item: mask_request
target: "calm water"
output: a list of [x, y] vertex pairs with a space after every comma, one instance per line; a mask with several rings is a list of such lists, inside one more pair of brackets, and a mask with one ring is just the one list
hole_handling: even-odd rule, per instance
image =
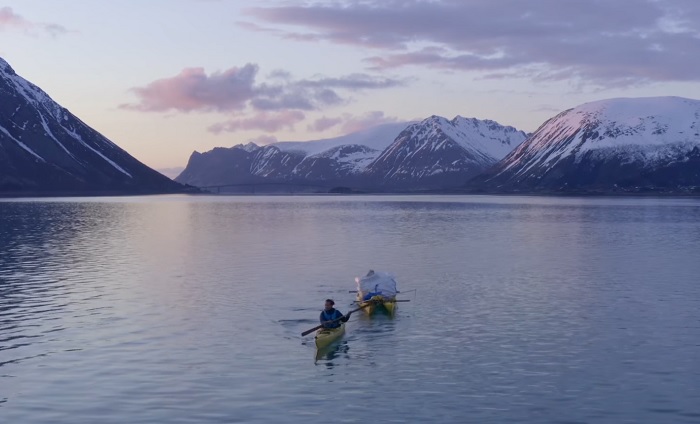
[[[0, 201], [0, 423], [309, 423], [318, 422], [669, 423], [700, 422], [700, 201], [691, 199], [580, 199], [508, 197], [180, 197]], [[353, 315], [343, 342], [317, 359], [312, 340], [299, 333], [314, 326], [325, 297], [334, 297], [341, 312], [352, 308], [354, 278], [371, 268], [396, 273], [405, 300], [395, 318]]]

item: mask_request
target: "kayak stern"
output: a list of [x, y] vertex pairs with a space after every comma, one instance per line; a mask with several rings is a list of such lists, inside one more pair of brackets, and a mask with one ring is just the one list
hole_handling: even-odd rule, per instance
[[317, 331], [315, 338], [315, 344], [318, 349], [324, 348], [328, 346], [337, 340], [341, 338], [345, 331], [345, 323], [341, 323], [340, 327], [333, 329], [329, 329], [323, 328]]

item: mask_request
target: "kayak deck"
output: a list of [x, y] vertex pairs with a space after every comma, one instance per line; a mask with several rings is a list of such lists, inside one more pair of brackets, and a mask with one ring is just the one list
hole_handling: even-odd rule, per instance
[[323, 328], [317, 331], [315, 338], [315, 343], [317, 348], [322, 348], [326, 347], [332, 343], [337, 340], [344, 334], [345, 328], [345, 324], [341, 323], [340, 327], [332, 329]]

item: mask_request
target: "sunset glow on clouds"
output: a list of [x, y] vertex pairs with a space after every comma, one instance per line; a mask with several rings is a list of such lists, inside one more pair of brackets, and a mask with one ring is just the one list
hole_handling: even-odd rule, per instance
[[[188, 68], [173, 77], [156, 80], [143, 87], [132, 88], [140, 102], [121, 105], [121, 108], [147, 112], [165, 112], [173, 110], [179, 112], [221, 112], [236, 117], [210, 126], [209, 131], [216, 133], [246, 130], [262, 130], [268, 132], [275, 132], [285, 128], [291, 130], [307, 116], [301, 111], [314, 111], [342, 105], [349, 101], [341, 92], [349, 90], [354, 92], [390, 88], [403, 85], [402, 81], [358, 73], [339, 77], [320, 77], [303, 80], [293, 80], [288, 72], [280, 71], [273, 72], [269, 82], [255, 82], [260, 68], [252, 63], [207, 75], [203, 68]], [[344, 118], [333, 119], [334, 125], [322, 124], [309, 130], [323, 131], [342, 122]], [[358, 119], [349, 117], [347, 121], [357, 127]], [[375, 122], [371, 119], [368, 124]]]
[[69, 31], [61, 25], [50, 23], [42, 23], [32, 22], [15, 13], [11, 7], [2, 7], [0, 10], [0, 31], [5, 30], [20, 30], [31, 35], [40, 32], [53, 36], [63, 35]]
[[330, 137], [384, 123], [421, 119], [436, 113], [451, 118], [457, 114], [492, 120], [530, 132], [557, 111], [600, 98], [669, 95], [700, 98], [700, 23], [700, 2], [689, 0], [564, 0], [322, 1], [239, 1], [161, 0], [109, 3], [69, 0], [59, 5], [49, 0], [12, 3], [0, 8], [0, 55], [23, 75], [88, 123], [149, 165], [159, 167], [183, 165], [192, 151], [253, 141], [302, 140]]

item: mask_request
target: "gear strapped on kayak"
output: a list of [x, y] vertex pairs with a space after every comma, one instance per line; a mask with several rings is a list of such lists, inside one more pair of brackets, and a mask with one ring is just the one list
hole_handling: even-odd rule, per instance
[[370, 270], [364, 277], [358, 277], [355, 279], [357, 286], [357, 303], [362, 306], [366, 304], [365, 312], [369, 315], [373, 315], [376, 310], [385, 310], [389, 315], [394, 316], [396, 309], [396, 296], [398, 292], [395, 278], [392, 274], [385, 272], [377, 272]]

